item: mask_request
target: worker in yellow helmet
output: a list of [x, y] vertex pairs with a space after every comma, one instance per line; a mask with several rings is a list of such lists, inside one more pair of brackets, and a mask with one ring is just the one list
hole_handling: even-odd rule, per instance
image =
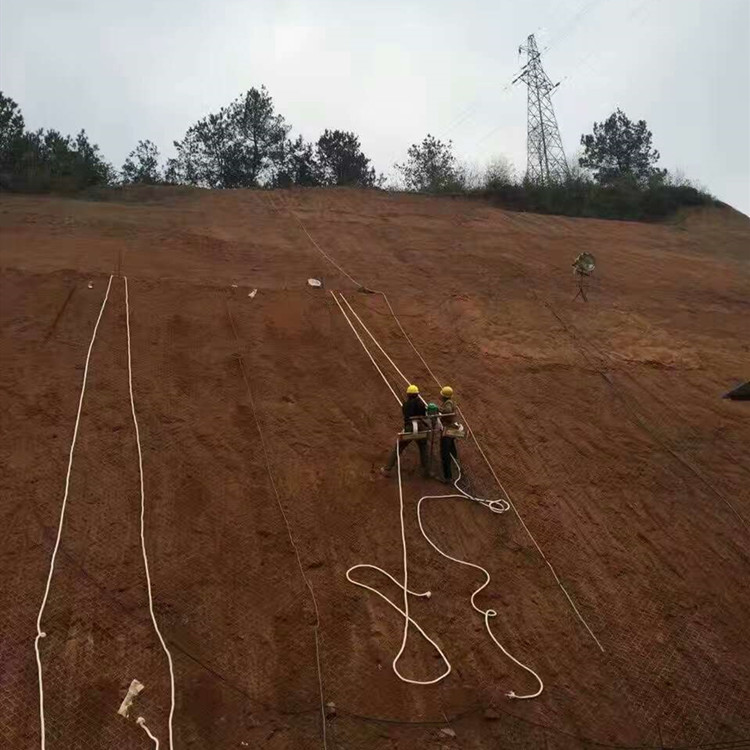
[[[419, 388], [412, 383], [406, 390], [406, 399], [402, 404], [402, 410], [404, 425], [404, 432], [413, 432], [415, 421], [418, 430], [424, 430], [428, 428], [425, 420], [419, 418], [426, 417], [426, 407], [424, 402], [419, 396]], [[402, 454], [411, 442], [416, 442], [420, 453], [420, 461], [424, 476], [428, 476], [428, 459], [427, 440], [400, 440], [398, 447], [398, 455]], [[382, 475], [389, 476], [396, 462], [396, 447], [394, 446], [386, 464], [381, 470]]]
[[452, 469], [453, 459], [457, 460], [456, 440], [451, 434], [456, 422], [456, 407], [453, 398], [453, 389], [449, 386], [445, 386], [441, 389], [439, 410], [441, 415], [440, 420], [441, 431], [440, 444], [440, 449], [443, 474], [443, 481], [448, 484], [452, 482]]

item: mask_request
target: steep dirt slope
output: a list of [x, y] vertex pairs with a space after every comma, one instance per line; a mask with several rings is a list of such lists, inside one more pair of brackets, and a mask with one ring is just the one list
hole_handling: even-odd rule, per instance
[[[57, 528], [86, 351], [111, 273], [115, 275], [92, 355], [60, 551], [42, 626], [48, 748], [152, 748], [144, 732], [114, 713], [133, 677], [147, 684], [135, 710], [168, 747], [169, 670], [149, 617], [140, 541], [138, 461], [128, 392], [124, 280], [129, 279], [134, 387], [144, 459], [147, 543], [157, 616], [175, 663], [174, 748], [318, 748], [322, 746], [315, 610], [299, 566], [310, 580], [319, 611], [319, 658], [330, 748], [591, 748], [608, 745], [741, 747], [750, 734], [750, 594], [750, 417], [747, 406], [719, 396], [750, 373], [750, 221], [726, 208], [689, 214], [665, 226], [507, 213], [476, 202], [340, 190], [203, 192], [154, 189], [109, 202], [0, 197], [0, 393], [2, 399], [0, 597], [0, 733], [7, 748], [39, 747], [35, 626]], [[357, 292], [358, 285], [385, 292], [404, 327], [440, 382], [449, 382], [526, 526], [559, 576], [595, 637], [583, 626], [516, 514], [495, 515], [468, 501], [431, 501], [425, 509], [427, 531], [450, 554], [483, 564], [493, 577], [477, 603], [499, 612], [491, 627], [506, 649], [541, 675], [546, 691], [535, 700], [513, 701], [505, 693], [533, 691], [535, 681], [494, 647], [468, 598], [483, 577], [436, 555], [419, 533], [415, 509], [419, 496], [445, 489], [418, 476], [413, 448], [404, 454], [404, 491], [410, 586], [434, 594], [411, 602], [413, 616], [444, 649], [454, 672], [434, 687], [406, 685], [390, 669], [402, 639], [403, 621], [384, 601], [346, 581], [349, 566], [369, 562], [402, 576], [398, 491], [377, 474], [400, 422], [396, 404], [329, 294], [340, 289], [401, 369], [432, 399], [439, 389], [400, 330], [381, 295]], [[413, 630], [400, 669], [419, 680], [435, 677], [443, 665]], [[473, 492], [492, 499], [502, 494], [473, 442], [459, 447]], [[576, 299], [570, 263], [584, 249], [599, 261], [586, 304]], [[367, 570], [359, 575], [398, 601], [399, 587]], [[395, 389], [404, 384], [379, 353], [375, 355]], [[307, 277], [322, 278], [324, 290], [308, 288]]]

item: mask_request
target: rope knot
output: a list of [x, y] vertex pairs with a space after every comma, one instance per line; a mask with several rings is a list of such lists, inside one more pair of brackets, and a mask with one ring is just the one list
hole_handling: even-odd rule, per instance
[[501, 500], [495, 500], [489, 501], [488, 505], [490, 510], [494, 513], [500, 514], [506, 512], [510, 507], [508, 503], [504, 500], [500, 499]]

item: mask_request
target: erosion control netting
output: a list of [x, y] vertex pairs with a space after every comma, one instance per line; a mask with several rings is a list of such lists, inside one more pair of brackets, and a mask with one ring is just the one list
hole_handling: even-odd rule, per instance
[[[514, 499], [606, 652], [600, 655], [512, 512], [498, 516], [459, 499], [426, 504], [425, 527], [447, 550], [492, 568], [493, 586], [481, 599], [499, 610], [496, 633], [512, 651], [538, 669], [548, 688], [538, 702], [514, 703], [503, 696], [508, 689], [522, 690], [528, 678], [495, 650], [467, 599], [476, 583], [426, 546], [416, 526], [416, 500], [425, 492], [443, 493], [444, 487], [419, 479], [414, 448], [405, 453], [406, 524], [414, 587], [434, 589], [433, 602], [415, 604], [414, 615], [444, 647], [456, 671], [435, 690], [404, 686], [390, 670], [403, 625], [397, 613], [344, 580], [349, 565], [371, 561], [401, 576], [397, 486], [377, 475], [399, 416], [380, 407], [384, 386], [335, 310], [307, 291], [257, 294], [163, 282], [131, 281], [135, 399], [141, 427], [146, 480], [147, 536], [158, 619], [174, 657], [176, 680], [175, 747], [321, 748], [322, 743], [314, 610], [270, 483], [257, 425], [270, 446], [270, 468], [321, 609], [321, 662], [328, 748], [474, 748], [741, 747], [750, 730], [742, 709], [749, 701], [746, 664], [730, 665], [733, 628], [724, 599], [703, 597], [715, 580], [678, 580], [696, 561], [680, 557], [667, 578], [657, 578], [668, 565], [651, 548], [657, 544], [678, 555], [694, 524], [705, 538], [712, 499], [676, 468], [651, 464], [634, 428], [613, 451], [641, 450], [615, 500], [634, 514], [609, 525], [577, 513], [608, 501], [601, 478], [595, 463], [580, 468], [562, 446], [585, 442], [564, 403], [530, 403], [529, 396], [571, 386], [553, 372], [509, 372], [495, 382], [513, 394], [503, 419], [525, 419], [520, 439], [497, 414], [470, 419], [504, 480], [525, 491]], [[167, 665], [148, 617], [138, 531], [137, 459], [127, 393], [123, 294], [117, 279], [95, 349], [72, 479], [71, 505], [44, 623], [43, 657], [49, 748], [151, 746], [142, 729], [114, 713], [133, 678], [147, 685], [133, 707], [166, 746], [169, 701]], [[11, 432], [34, 460], [12, 453], [4, 565], [2, 725], [11, 748], [38, 745], [33, 627], [54, 536], [82, 359], [104, 282], [97, 277], [93, 290], [58, 282], [27, 300], [2, 341], [30, 365], [15, 378]], [[487, 498], [502, 496], [471, 440], [458, 443], [468, 492]], [[583, 370], [589, 420], [625, 419], [597, 374]], [[420, 364], [383, 314], [377, 334], [409, 374], [428, 382]], [[440, 670], [434, 655], [412, 631], [403, 667], [409, 673]], [[637, 514], [636, 497], [653, 486], [673, 517], [666, 519], [652, 502], [653, 525]], [[563, 501], [580, 527], [598, 532], [578, 537], [555, 523]], [[564, 417], [572, 433], [546, 447], [542, 438], [554, 419]], [[559, 485], [566, 464], [577, 470], [578, 497]], [[38, 316], [34, 307], [54, 295], [64, 313]], [[257, 414], [250, 404], [238, 357], [242, 357], [258, 401]], [[717, 558], [706, 553], [700, 566], [710, 577]], [[227, 301], [235, 311], [239, 345], [227, 316]], [[364, 320], [380, 303], [357, 303]], [[52, 331], [27, 323], [37, 317], [54, 323]], [[610, 732], [636, 740], [607, 745]], [[721, 509], [709, 522], [731, 528]], [[621, 572], [643, 554], [643, 567]], [[48, 385], [33, 386], [36, 370]], [[385, 584], [398, 603], [399, 589]]]
[[489, 747], [505, 750], [622, 750], [746, 750], [750, 745], [750, 740], [733, 740], [692, 745], [675, 745], [662, 743], [657, 739], [654, 744], [626, 745], [596, 741], [525, 721], [492, 706], [486, 709], [478, 708], [448, 721], [429, 724], [407, 723], [402, 724], [371, 718], [339, 716], [329, 720], [329, 747], [345, 748], [349, 747], [382, 749], [394, 747], [436, 747], [462, 750], [469, 748], [478, 750]]

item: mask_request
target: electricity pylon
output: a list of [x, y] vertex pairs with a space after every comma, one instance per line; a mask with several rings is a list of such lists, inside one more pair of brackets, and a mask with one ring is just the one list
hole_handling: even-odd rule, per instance
[[520, 74], [513, 82], [523, 80], [528, 86], [527, 109], [527, 179], [544, 184], [561, 181], [568, 176], [569, 170], [565, 157], [559, 130], [550, 95], [559, 84], [553, 84], [542, 67], [541, 57], [533, 34], [528, 37], [526, 45], [519, 47], [519, 52], [527, 51], [528, 59]]

